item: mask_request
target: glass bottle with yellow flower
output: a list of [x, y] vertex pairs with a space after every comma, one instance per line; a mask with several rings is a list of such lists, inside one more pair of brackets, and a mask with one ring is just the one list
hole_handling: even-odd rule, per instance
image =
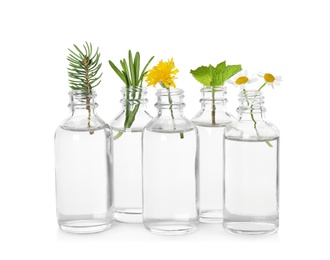
[[138, 51], [133, 57], [131, 50], [128, 54], [128, 61], [124, 59], [120, 61], [121, 66], [121, 70], [111, 61], [109, 61], [110, 66], [119, 77], [123, 81], [124, 85], [121, 89], [122, 97], [121, 101], [122, 105], [122, 109], [119, 113], [110, 123], [114, 133], [114, 165], [115, 203], [115, 220], [130, 223], [142, 223], [142, 177], [141, 154], [141, 140], [142, 130], [145, 126], [152, 118], [146, 110], [147, 98], [146, 99], [147, 92], [146, 88], [142, 86], [143, 79], [146, 73], [147, 68], [153, 58], [151, 58], [140, 72], [140, 55]]
[[160, 61], [157, 66], [153, 67], [145, 77], [149, 87], [159, 84], [161, 88], [157, 92], [157, 100], [158, 116], [145, 126], [142, 136], [143, 195], [143, 217], [144, 225], [152, 232], [158, 234], [171, 234], [175, 235], [193, 232], [197, 228], [199, 221], [199, 141], [198, 132], [193, 123], [184, 116], [183, 109], [185, 105], [183, 102], [183, 90], [176, 88], [174, 80], [178, 71], [175, 67], [173, 59], [166, 61]]
[[279, 223], [279, 131], [274, 125], [265, 119], [264, 97], [261, 91], [266, 85], [277, 86], [282, 78], [276, 77], [269, 73], [261, 74], [264, 82], [258, 90], [248, 90], [243, 86], [239, 96], [238, 120], [229, 125], [225, 128], [224, 137], [225, 156], [224, 165], [224, 218], [223, 225], [226, 230], [233, 233], [244, 234], [269, 234], [277, 231]]
[[230, 122], [234, 121], [234, 117], [226, 110], [226, 105], [227, 101], [226, 96], [227, 90], [224, 83], [232, 76], [241, 70], [241, 65], [231, 65], [227, 66], [225, 61], [215, 66], [203, 66], [191, 71], [196, 80], [203, 84], [201, 91], [202, 95], [201, 100], [201, 109], [192, 120], [198, 129], [200, 138], [200, 221], [208, 223], [218, 223], [222, 222], [223, 216], [223, 137], [224, 129]]

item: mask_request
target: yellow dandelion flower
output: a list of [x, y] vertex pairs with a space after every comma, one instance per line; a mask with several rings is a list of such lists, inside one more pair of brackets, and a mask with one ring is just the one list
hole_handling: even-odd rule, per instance
[[165, 62], [161, 60], [159, 63], [150, 70], [148, 72], [145, 77], [146, 83], [147, 81], [148, 86], [154, 86], [158, 83], [163, 87], [168, 88], [172, 87], [176, 87], [174, 80], [176, 78], [175, 76], [179, 71], [175, 66], [173, 59], [173, 58]]

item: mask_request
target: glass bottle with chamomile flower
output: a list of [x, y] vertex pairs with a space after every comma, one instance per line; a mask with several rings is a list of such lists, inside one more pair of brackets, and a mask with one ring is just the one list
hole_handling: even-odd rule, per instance
[[223, 225], [226, 231], [238, 234], [269, 234], [274, 233], [278, 230], [279, 224], [279, 131], [274, 125], [265, 119], [264, 97], [261, 91], [266, 85], [278, 85], [281, 79], [269, 73], [262, 74], [264, 82], [258, 90], [248, 90], [243, 87], [239, 95], [238, 119], [234, 122], [225, 128], [224, 137], [224, 151], [225, 155], [224, 166], [224, 218]]
[[183, 102], [183, 90], [176, 88], [174, 80], [178, 71], [175, 67], [173, 59], [166, 62], [160, 61], [157, 66], [153, 67], [145, 77], [149, 87], [159, 84], [161, 88], [157, 92], [157, 100], [158, 116], [145, 126], [143, 131], [142, 140], [143, 192], [143, 219], [145, 227], [155, 234], [176, 235], [189, 233], [195, 231], [199, 222], [199, 141], [198, 132], [194, 124], [183, 115], [183, 109], [185, 105]]
[[99, 62], [100, 55], [98, 49], [93, 53], [92, 44], [86, 43], [83, 50], [74, 45], [75, 51], [69, 50], [70, 54], [67, 58], [69, 62], [68, 74], [71, 91], [69, 91], [71, 115], [57, 129], [55, 135], [55, 159], [56, 181], [56, 204], [58, 224], [63, 231], [75, 233], [91, 233], [103, 231], [109, 228], [114, 218], [112, 173], [113, 175], [113, 152], [112, 148], [113, 136], [110, 128], [96, 113], [97, 103], [95, 102], [96, 94], [94, 89], [100, 82], [101, 74], [98, 73], [101, 66]]
[[226, 65], [225, 61], [214, 67], [212, 65], [199, 67], [195, 70], [191, 70], [191, 73], [198, 82], [202, 83], [203, 86], [201, 90], [202, 95], [201, 100], [201, 109], [194, 117], [192, 121], [198, 129], [200, 140], [200, 221], [207, 223], [221, 223], [223, 218], [223, 137], [224, 129], [230, 122], [234, 121], [234, 117], [226, 110], [226, 88], [224, 85], [227, 80], [241, 70], [241, 65]]
[[141, 154], [141, 140], [142, 130], [145, 126], [152, 118], [146, 110], [146, 105], [148, 101], [146, 97], [147, 93], [147, 89], [142, 86], [143, 79], [146, 73], [147, 68], [153, 58], [152, 56], [140, 72], [140, 53], [138, 52], [133, 56], [131, 50], [128, 53], [128, 61], [124, 59], [120, 61], [122, 70], [119, 69], [113, 62], [109, 60], [110, 66], [119, 77], [123, 81], [124, 85], [121, 89], [122, 97], [121, 101], [122, 108], [118, 115], [109, 123], [114, 132], [114, 169], [115, 197], [115, 220], [128, 223], [142, 223], [142, 177]]

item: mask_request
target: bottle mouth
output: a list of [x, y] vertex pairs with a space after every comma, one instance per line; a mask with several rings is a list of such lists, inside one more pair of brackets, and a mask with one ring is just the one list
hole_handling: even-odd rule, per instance
[[72, 90], [68, 93], [70, 96], [70, 100], [69, 107], [81, 108], [85, 108], [87, 106], [94, 107], [94, 108], [98, 106], [98, 104], [94, 102], [94, 98], [95, 99], [97, 95], [95, 91], [93, 90], [92, 89], [89, 93], [84, 90]]
[[123, 96], [121, 100], [122, 105], [123, 104], [127, 104], [127, 102], [137, 104], [144, 104], [148, 102], [148, 99], [145, 98], [147, 93], [147, 88], [142, 86], [134, 86], [136, 87], [130, 86], [124, 86], [121, 88], [121, 92]]
[[223, 86], [211, 87], [203, 86], [200, 91], [200, 92], [205, 93], [213, 93], [222, 92], [224, 96], [226, 93], [227, 95], [227, 87]]
[[161, 108], [180, 109], [186, 106], [183, 102], [184, 94], [183, 96], [184, 91], [182, 89], [176, 88], [163, 88], [157, 90], [156, 95], [158, 98], [158, 100], [154, 107]]
[[96, 91], [92, 89], [89, 93], [87, 91], [83, 90], [72, 90], [68, 93], [71, 97], [75, 98], [84, 99], [91, 98], [89, 99], [94, 98], [97, 96]]
[[156, 94], [158, 97], [167, 96], [170, 94], [171, 97], [173, 97], [177, 96], [182, 98], [184, 97], [183, 93], [185, 92], [181, 89], [177, 88], [162, 88], [157, 90]]
[[226, 89], [228, 89], [224, 86], [210, 87], [203, 86], [201, 90], [200, 91], [202, 94], [202, 98], [200, 99], [200, 103], [210, 103], [208, 102], [217, 103], [227, 103], [226, 95], [227, 93]]
[[127, 92], [131, 93], [134, 92], [134, 93], [138, 92], [145, 93], [147, 92], [147, 88], [142, 86], [125, 86], [121, 87], [121, 92], [124, 94], [128, 93]]
[[263, 107], [264, 101], [264, 97], [260, 91], [256, 90], [244, 90], [239, 93], [239, 101], [240, 105], [237, 112], [252, 111], [256, 113], [265, 111], [265, 108]]

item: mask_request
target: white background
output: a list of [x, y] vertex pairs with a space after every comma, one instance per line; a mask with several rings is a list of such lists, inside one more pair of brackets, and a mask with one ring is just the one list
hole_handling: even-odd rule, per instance
[[[330, 18], [326, 1], [243, 0], [223, 1], [219, 0], [187, 1], [172, 0], [160, 1], [143, 0], [91, 1], [2, 1], [0, 5], [0, 84], [1, 88], [0, 137], [1, 160], [0, 165], [0, 259], [186, 259], [190, 258], [211, 259], [299, 259], [303, 257], [317, 259], [329, 259], [328, 241], [330, 209], [329, 166], [329, 123], [328, 107], [330, 90], [329, 75], [329, 30]], [[280, 230], [277, 235], [256, 237], [237, 236], [225, 233], [220, 225], [203, 225], [193, 234], [177, 237], [164, 237], [151, 234], [141, 226], [116, 223], [106, 232], [90, 235], [72, 235], [61, 232], [56, 224], [53, 137], [56, 128], [69, 114], [68, 105], [67, 50], [74, 42], [80, 46], [87, 40], [100, 47], [104, 75], [101, 84], [97, 89], [99, 107], [98, 114], [108, 122], [120, 111], [120, 88], [122, 84], [106, 62], [110, 59], [116, 62], [127, 56], [127, 50], [140, 51], [144, 63], [152, 55], [156, 56], [152, 66], [159, 60], [173, 57], [179, 70], [177, 86], [185, 90], [186, 114], [189, 119], [199, 110], [200, 84], [191, 77], [189, 71], [201, 65], [216, 64], [224, 60], [229, 64], [240, 64], [251, 72], [269, 72], [284, 77], [282, 85], [273, 90], [269, 87], [265, 89], [267, 116], [281, 131]], [[238, 89], [228, 88], [228, 110], [236, 115]], [[155, 91], [150, 88], [148, 109], [155, 116]]]

